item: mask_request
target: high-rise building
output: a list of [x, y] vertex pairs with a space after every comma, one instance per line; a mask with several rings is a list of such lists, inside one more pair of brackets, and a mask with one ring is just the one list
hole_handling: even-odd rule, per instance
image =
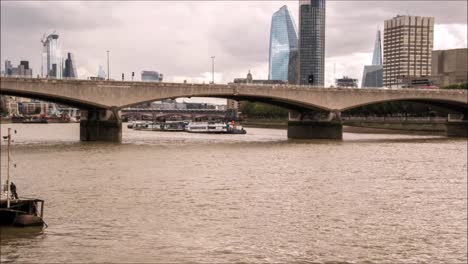
[[63, 72], [63, 77], [66, 78], [77, 78], [77, 75], [75, 62], [73, 54], [71, 54], [70, 51], [67, 55], [67, 59], [65, 61], [65, 66]]
[[374, 46], [374, 50], [373, 54], [372, 65], [382, 65], [382, 56], [381, 33], [380, 29], [378, 29], [376, 34], [376, 38]]
[[468, 48], [459, 48], [461, 49], [442, 50], [432, 51], [432, 73], [431, 80], [435, 86], [442, 87], [454, 84], [468, 83]]
[[163, 74], [159, 73], [155, 71], [142, 71], [141, 74], [141, 79], [142, 81], [151, 82], [161, 82], [163, 79]]
[[24, 61], [20, 61], [20, 65], [22, 65], [25, 70], [28, 70], [29, 68], [29, 61], [22, 60]]
[[42, 77], [55, 78], [62, 78], [63, 62], [62, 57], [59, 40], [58, 41], [59, 35], [57, 34], [51, 34], [46, 37], [44, 37], [41, 41], [43, 45], [42, 58]]
[[361, 87], [365, 88], [378, 87], [383, 87], [383, 71], [382, 58], [381, 37], [381, 33], [379, 28], [377, 31], [373, 54], [372, 65], [368, 65], [364, 66], [364, 71], [362, 80]]
[[431, 68], [434, 28], [434, 17], [406, 16], [397, 16], [392, 19], [385, 21], [384, 34], [384, 56], [383, 60], [384, 74], [383, 81], [385, 87], [399, 87], [403, 84], [403, 79], [408, 77], [413, 78], [426, 77], [431, 75]]
[[299, 84], [304, 85], [317, 85], [324, 86], [325, 43], [325, 29], [326, 1], [324, 0], [300, 0], [299, 3]]
[[5, 62], [5, 70], [4, 74], [7, 76], [12, 74], [12, 69], [13, 67], [11, 61], [7, 60]]
[[11, 61], [7, 60], [5, 62], [5, 76], [11, 76], [24, 77], [31, 78], [32, 76], [32, 69], [29, 68], [29, 61], [24, 61], [26, 60], [20, 61], [19, 67], [12, 67], [12, 65]]
[[282, 80], [284, 81], [289, 80], [290, 76], [296, 75], [290, 72], [298, 68], [294, 66], [295, 62], [291, 59], [298, 58], [291, 53], [297, 53], [298, 43], [296, 29], [292, 17], [286, 5], [285, 5], [273, 14], [271, 24], [269, 58], [269, 80]]
[[98, 69], [97, 78], [100, 80], [105, 80], [106, 78], [106, 73], [103, 66], [101, 64]]
[[365, 65], [364, 68], [363, 76], [361, 86], [363, 88], [379, 88], [383, 87], [383, 65]]

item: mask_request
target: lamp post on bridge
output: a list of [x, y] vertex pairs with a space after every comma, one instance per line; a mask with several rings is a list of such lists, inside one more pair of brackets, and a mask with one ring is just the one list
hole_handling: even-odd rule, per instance
[[109, 50], [107, 50], [107, 81], [109, 81], [110, 74], [109, 69]]
[[214, 84], [214, 62], [215, 56], [211, 56], [212, 62], [212, 82], [210, 83]]

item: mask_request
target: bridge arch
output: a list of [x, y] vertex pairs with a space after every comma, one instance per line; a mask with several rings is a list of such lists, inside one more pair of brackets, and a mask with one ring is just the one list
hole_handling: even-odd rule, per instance
[[146, 99], [142, 101], [136, 102], [121, 106], [120, 108], [124, 108], [142, 104], [156, 101], [160, 101], [168, 99], [186, 98], [199, 97], [208, 98], [229, 99], [239, 101], [247, 101], [258, 102], [280, 107], [290, 110], [297, 111], [330, 111], [332, 110], [317, 104], [310, 103], [306, 103], [286, 98], [271, 96], [258, 96], [238, 94], [237, 95], [229, 94], [200, 94], [194, 93], [192, 94], [186, 94], [175, 96], [160, 98], [162, 97], [155, 97], [151, 99]]
[[60, 104], [68, 106], [75, 108], [86, 110], [87, 109], [104, 109], [108, 108], [107, 106], [93, 102], [59, 95], [44, 94], [44, 93], [30, 91], [24, 92], [26, 91], [15, 90], [2, 87], [0, 93], [1, 95], [21, 97], [30, 99], [34, 99], [48, 102]]

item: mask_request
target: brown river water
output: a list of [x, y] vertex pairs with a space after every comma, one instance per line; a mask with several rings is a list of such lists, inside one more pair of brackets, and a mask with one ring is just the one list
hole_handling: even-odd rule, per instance
[[[1, 131], [4, 136], [7, 126], [17, 129], [12, 154], [16, 168], [12, 169], [12, 176], [20, 196], [41, 198], [45, 200], [45, 217], [48, 227], [42, 233], [36, 230], [3, 228], [0, 234], [1, 263], [239, 263], [444, 263], [467, 263], [467, 140], [433, 136], [344, 133], [344, 141], [312, 140], [287, 140], [285, 130], [247, 128], [248, 135], [211, 135], [128, 130], [124, 125], [122, 144], [79, 142], [79, 124], [1, 124]], [[2, 142], [2, 182], [6, 171], [5, 142]]]

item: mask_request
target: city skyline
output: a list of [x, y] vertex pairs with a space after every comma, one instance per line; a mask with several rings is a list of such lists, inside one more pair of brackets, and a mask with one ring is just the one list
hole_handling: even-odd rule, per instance
[[[268, 78], [268, 65], [269, 31], [271, 15], [285, 3], [290, 8], [294, 21], [298, 21], [298, 1], [280, 1], [276, 2], [247, 2], [241, 7], [234, 2], [214, 3], [210, 2], [184, 3], [153, 2], [132, 4], [126, 2], [116, 7], [106, 3], [2, 2], [2, 31], [1, 60], [30, 60], [32, 68], [40, 69], [41, 35], [55, 30], [60, 36], [63, 46], [76, 55], [78, 77], [94, 76], [99, 65], [104, 65], [106, 61], [106, 50], [110, 49], [111, 78], [119, 79], [121, 73], [139, 72], [144, 69], [157, 69], [167, 73], [165, 79], [169, 81], [209, 82], [211, 78], [209, 55], [216, 54], [215, 81], [221, 83], [227, 83], [245, 74], [246, 69], [251, 69], [253, 74], [263, 79]], [[374, 38], [373, 34], [368, 34], [368, 30], [384, 25], [383, 21], [399, 14], [407, 12], [415, 15], [434, 16], [436, 20], [434, 49], [461, 48], [466, 46], [466, 14], [460, 10], [466, 10], [466, 3], [460, 2], [428, 3], [412, 2], [408, 3], [350, 2], [330, 1], [327, 6], [326, 54], [325, 67], [325, 85], [333, 84], [333, 64], [337, 65], [336, 76], [344, 74], [354, 77], [362, 77], [362, 69], [372, 57]], [[145, 21], [154, 20], [155, 14], [173, 11], [172, 18], [161, 15], [161, 19], [168, 19], [168, 25], [172, 25], [172, 19], [182, 16], [198, 16], [191, 25], [179, 21], [173, 26], [162, 25], [150, 28], [142, 26]], [[230, 16], [220, 16], [217, 10], [228, 8], [234, 11], [251, 10], [240, 19]], [[31, 15], [25, 16], [32, 26], [26, 28], [14, 15], [21, 11]], [[358, 17], [342, 10], [357, 10], [365, 6], [369, 9]], [[68, 13], [68, 19], [62, 23], [56, 19], [57, 12]], [[95, 21], [91, 17], [101, 12], [103, 20]], [[136, 21], [131, 21], [137, 11], [141, 13]], [[108, 33], [115, 34], [113, 38], [101, 38]], [[88, 10], [87, 15], [80, 19], [79, 13]], [[122, 14], [125, 8], [130, 9], [129, 15]], [[349, 32], [350, 36], [343, 38], [344, 32]], [[218, 30], [217, 23], [224, 31]], [[190, 33], [195, 26], [198, 30]], [[55, 7], [54, 11], [50, 10], [51, 5]], [[189, 55], [193, 59], [186, 59]]]

